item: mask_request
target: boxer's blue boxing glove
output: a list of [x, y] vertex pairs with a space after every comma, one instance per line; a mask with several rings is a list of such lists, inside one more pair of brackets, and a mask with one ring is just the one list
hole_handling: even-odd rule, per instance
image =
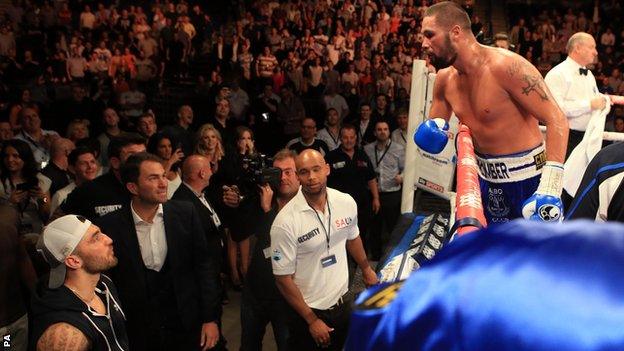
[[552, 222], [557, 221], [562, 221], [563, 217], [563, 205], [561, 199], [563, 172], [563, 164], [557, 162], [547, 161], [543, 169], [539, 185], [535, 193], [524, 202], [522, 210], [523, 217], [527, 219]]
[[414, 140], [417, 146], [428, 153], [437, 154], [441, 152], [445, 147], [448, 141], [448, 137], [447, 132], [449, 128], [449, 124], [442, 118], [436, 118], [434, 119], [429, 119], [423, 122], [418, 128], [414, 136]]

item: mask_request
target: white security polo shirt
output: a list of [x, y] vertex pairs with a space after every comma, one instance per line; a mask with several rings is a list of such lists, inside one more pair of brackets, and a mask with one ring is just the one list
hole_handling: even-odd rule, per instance
[[314, 210], [307, 202], [301, 190], [279, 213], [275, 219], [271, 228], [271, 259], [274, 275], [294, 275], [294, 282], [300, 290], [307, 305], [312, 308], [324, 310], [334, 305], [348, 290], [348, 274], [346, 241], [354, 239], [360, 234], [357, 225], [357, 206], [352, 196], [327, 187], [327, 201], [324, 213]]

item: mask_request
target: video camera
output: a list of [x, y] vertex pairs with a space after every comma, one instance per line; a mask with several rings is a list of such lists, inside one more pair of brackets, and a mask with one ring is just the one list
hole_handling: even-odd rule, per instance
[[281, 179], [281, 169], [272, 166], [272, 159], [263, 154], [257, 153], [253, 154], [244, 155], [242, 159], [242, 165], [243, 173], [241, 176], [241, 184], [245, 190], [257, 189], [257, 185], [262, 185], [269, 184], [274, 190], [279, 186]]

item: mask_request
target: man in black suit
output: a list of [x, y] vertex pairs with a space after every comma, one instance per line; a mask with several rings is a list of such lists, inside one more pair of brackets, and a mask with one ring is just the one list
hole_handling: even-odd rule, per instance
[[126, 310], [128, 336], [132, 350], [204, 350], [224, 347], [220, 337], [218, 322], [221, 311], [218, 271], [212, 260], [198, 213], [190, 203], [167, 201], [167, 178], [160, 159], [148, 153], [140, 153], [130, 156], [121, 169], [121, 178], [131, 196], [130, 205], [98, 219], [98, 226], [112, 237], [119, 264], [109, 272], [119, 291], [122, 304]]
[[357, 140], [358, 146], [362, 147], [367, 144], [375, 141], [374, 131], [374, 127], [376, 123], [376, 120], [372, 118], [372, 109], [369, 103], [363, 103], [360, 107], [360, 113], [358, 117], [350, 122], [355, 126], [356, 130]]
[[183, 184], [177, 189], [172, 198], [172, 200], [189, 202], [193, 205], [199, 215], [202, 226], [206, 235], [206, 240], [211, 253], [211, 257], [215, 259], [215, 264], [220, 265], [220, 258], [222, 254], [223, 244], [222, 228], [220, 219], [216, 212], [214, 207], [205, 195], [204, 190], [208, 187], [212, 173], [210, 162], [208, 158], [200, 155], [191, 155], [185, 159], [182, 168], [182, 178]]

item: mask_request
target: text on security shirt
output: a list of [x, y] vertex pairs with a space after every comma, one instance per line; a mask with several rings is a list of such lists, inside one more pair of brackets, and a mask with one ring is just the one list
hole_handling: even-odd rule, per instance
[[346, 241], [355, 239], [359, 234], [357, 223], [357, 205], [351, 196], [327, 187], [327, 201], [324, 213], [314, 210], [307, 202], [301, 191], [279, 212], [271, 228], [271, 259], [274, 275], [294, 275], [294, 282], [300, 290], [307, 305], [312, 308], [324, 310], [334, 305], [348, 290], [348, 274]]

